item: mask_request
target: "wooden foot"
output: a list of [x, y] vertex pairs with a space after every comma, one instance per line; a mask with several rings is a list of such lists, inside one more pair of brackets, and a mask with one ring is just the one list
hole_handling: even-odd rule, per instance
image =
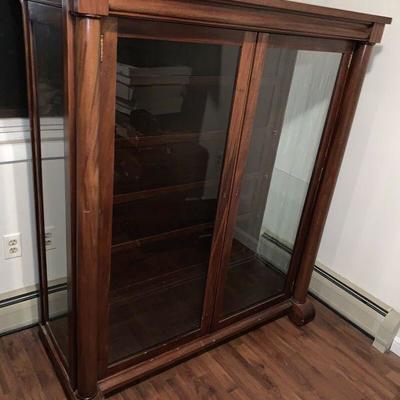
[[310, 322], [314, 319], [315, 315], [315, 309], [312, 303], [308, 300], [304, 303], [298, 303], [294, 301], [292, 306], [289, 312], [289, 317], [293, 324], [299, 326], [303, 326]]

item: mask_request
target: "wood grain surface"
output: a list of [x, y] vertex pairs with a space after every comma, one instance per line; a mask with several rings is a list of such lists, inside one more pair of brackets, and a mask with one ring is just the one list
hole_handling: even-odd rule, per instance
[[[292, 400], [316, 400], [320, 399], [339, 400], [394, 400], [400, 398], [400, 358], [391, 353], [382, 355], [371, 346], [371, 340], [324, 306], [313, 300], [318, 312], [315, 321], [303, 328], [294, 327], [285, 317], [229, 342], [112, 396], [112, 400], [230, 399], [245, 400], [277, 399]], [[36, 329], [32, 329], [0, 338], [0, 399], [9, 400], [60, 400], [66, 398], [38, 338]]]

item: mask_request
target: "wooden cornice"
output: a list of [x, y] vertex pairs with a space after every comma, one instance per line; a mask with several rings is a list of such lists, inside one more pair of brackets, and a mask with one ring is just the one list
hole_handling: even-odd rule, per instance
[[143, 19], [167, 19], [174, 22], [185, 22], [248, 30], [330, 38], [354, 40], [372, 44], [380, 42], [383, 33], [384, 25], [391, 22], [390, 18], [298, 3], [282, 0], [143, 0], [108, 0], [110, 14], [122, 16], [130, 16]]
[[392, 18], [376, 15], [344, 10], [333, 8], [313, 5], [284, 0], [214, 0], [214, 2], [236, 4], [246, 6], [253, 6], [257, 7], [281, 10], [283, 11], [307, 14], [317, 16], [321, 16], [370, 23], [376, 23], [389, 24], [392, 22]]

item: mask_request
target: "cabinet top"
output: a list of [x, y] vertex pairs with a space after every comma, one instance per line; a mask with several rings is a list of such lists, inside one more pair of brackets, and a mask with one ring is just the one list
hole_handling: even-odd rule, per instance
[[385, 24], [389, 24], [392, 22], [392, 18], [384, 16], [369, 14], [322, 6], [313, 5], [285, 0], [214, 0], [215, 2], [247, 5], [284, 10], [290, 12], [297, 12], [329, 17], [349, 19], [354, 21], [367, 22], [375, 22]]
[[[172, 1], [164, 0], [165, 3], [201, 3], [205, 5], [213, 3], [250, 7], [274, 9], [291, 13], [297, 13], [341, 19], [363, 22], [389, 24], [392, 22], [392, 18], [383, 16], [339, 9], [329, 7], [313, 5], [285, 0], [198, 0], [190, 0]], [[136, 3], [136, 0], [74, 0], [75, 6], [75, 11], [79, 12], [85, 10], [91, 10], [96, 12], [100, 12], [105, 9], [112, 9], [112, 4], [116, 3], [121, 4], [125, 4], [127, 8], [130, 4]], [[145, 3], [146, 0], [139, 0]]]
[[373, 43], [379, 42], [382, 36], [385, 24], [391, 24], [392, 18], [368, 14], [283, 0], [72, 0], [75, 13], [104, 16], [111, 14], [150, 19], [154, 17], [177, 22], [192, 22], [206, 24], [214, 24], [234, 28], [293, 34], [310, 35], [363, 41]]

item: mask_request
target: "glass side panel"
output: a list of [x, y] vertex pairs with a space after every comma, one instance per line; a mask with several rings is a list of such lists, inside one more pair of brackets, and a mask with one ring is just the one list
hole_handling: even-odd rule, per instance
[[39, 108], [42, 172], [43, 199], [46, 254], [49, 313], [49, 324], [59, 345], [67, 356], [68, 350], [68, 313], [67, 278], [67, 216], [69, 212], [66, 196], [68, 192], [67, 156], [66, 135], [64, 124], [64, 84], [63, 61], [62, 12], [61, 8], [28, 2], [34, 46], [34, 57], [37, 81], [37, 93]]
[[26, 78], [25, 64], [24, 59], [24, 38], [23, 33], [21, 9], [20, 3], [12, 0], [4, 0], [0, 2], [0, 54], [2, 54], [2, 60], [0, 64], [0, 118], [28, 117]]
[[239, 204], [224, 293], [222, 317], [227, 316], [273, 297], [283, 292], [293, 249], [306, 196], [340, 63], [342, 54], [299, 50], [271, 48], [267, 52], [250, 147], [240, 193]]
[[109, 359], [111, 363], [133, 354], [139, 353], [200, 328], [202, 309], [218, 195], [240, 48], [239, 46], [138, 39], [120, 38], [118, 43], [113, 227], [113, 239], [110, 293]]

